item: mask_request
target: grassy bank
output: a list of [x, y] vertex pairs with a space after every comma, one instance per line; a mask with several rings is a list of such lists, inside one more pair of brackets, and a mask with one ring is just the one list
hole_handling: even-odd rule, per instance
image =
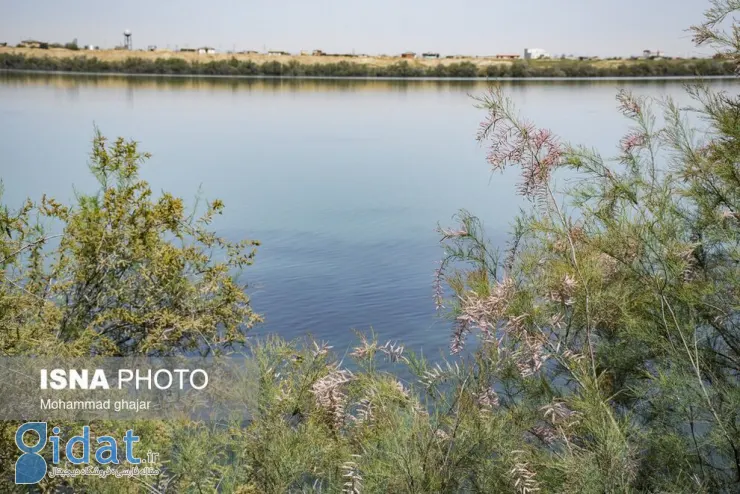
[[717, 76], [734, 74], [734, 66], [730, 62], [711, 59], [570, 61], [564, 60], [517, 62], [484, 61], [473, 59], [459, 61], [441, 60], [437, 61], [401, 60], [391, 57], [350, 60], [339, 57], [280, 57], [279, 61], [261, 55], [249, 57], [224, 56], [208, 57], [192, 55], [188, 58], [170, 54], [166, 56], [145, 52], [124, 58], [125, 52], [117, 52], [117, 57], [82, 55], [66, 50], [29, 50], [22, 52], [14, 51], [0, 52], [0, 69], [103, 73], [178, 75], [265, 76], [360, 77], [402, 77], [406, 78], [433, 77], [643, 77], [670, 76]]

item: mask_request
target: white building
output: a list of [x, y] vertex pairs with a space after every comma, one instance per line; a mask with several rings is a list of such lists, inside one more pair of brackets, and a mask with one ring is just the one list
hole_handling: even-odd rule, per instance
[[211, 47], [202, 47], [198, 49], [198, 53], [201, 54], [214, 54], [216, 53], [216, 49]]
[[643, 53], [643, 58], [648, 59], [653, 59], [657, 58], [659, 59], [665, 57], [665, 53], [660, 50], [655, 51], [657, 52], [653, 52], [650, 50], [644, 50]]
[[550, 54], [543, 49], [535, 48], [525, 48], [524, 53], [524, 60], [537, 59], [550, 58]]

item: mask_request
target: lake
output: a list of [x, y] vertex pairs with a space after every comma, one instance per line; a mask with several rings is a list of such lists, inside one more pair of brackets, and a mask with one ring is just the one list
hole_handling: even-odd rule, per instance
[[[310, 334], [333, 345], [340, 354], [355, 340], [352, 330], [374, 329], [381, 340], [397, 340], [432, 357], [447, 350], [451, 324], [435, 315], [432, 284], [434, 271], [442, 254], [435, 226], [451, 224], [451, 218], [461, 207], [481, 216], [492, 243], [503, 247], [511, 223], [520, 208], [530, 206], [515, 194], [516, 170], [492, 175], [475, 137], [483, 112], [475, 108], [471, 95], [482, 95], [488, 84], [481, 81], [415, 81], [211, 79], [24, 74], [0, 73], [1, 175], [5, 188], [4, 203], [16, 208], [27, 195], [38, 199], [43, 192], [62, 200], [71, 200], [75, 190], [91, 191], [95, 184], [86, 166], [95, 124], [108, 137], [124, 136], [139, 141], [153, 156], [141, 173], [156, 191], [165, 190], [192, 200], [200, 187], [204, 199], [222, 198], [227, 208], [214, 227], [229, 238], [253, 238], [262, 241], [255, 264], [244, 273], [255, 310], [267, 319], [252, 334], [275, 332], [289, 338]], [[629, 125], [616, 109], [615, 95], [622, 86], [651, 97], [669, 96], [688, 104], [681, 81], [535, 81], [505, 82], [505, 89], [525, 116], [571, 142], [589, 144], [609, 156], [616, 154], [618, 141]], [[711, 86], [737, 91], [735, 80], [715, 80]]]

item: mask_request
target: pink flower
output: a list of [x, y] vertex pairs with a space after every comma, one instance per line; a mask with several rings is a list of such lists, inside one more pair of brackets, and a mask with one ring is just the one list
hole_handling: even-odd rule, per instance
[[641, 101], [630, 92], [625, 90], [620, 90], [616, 97], [619, 103], [618, 108], [624, 115], [630, 118], [634, 118], [638, 117], [642, 114]]
[[495, 95], [487, 106], [489, 113], [487, 120], [482, 123], [478, 136], [479, 141], [489, 141], [487, 160], [494, 170], [503, 171], [508, 165], [518, 165], [522, 171], [522, 181], [519, 186], [519, 190], [522, 195], [531, 198], [541, 191], [548, 185], [552, 171], [561, 163], [564, 151], [553, 133], [547, 129], [539, 129], [529, 122], [520, 122], [511, 116], [508, 103], [499, 96]]
[[723, 220], [736, 219], [740, 219], [740, 213], [733, 212], [729, 210], [725, 210], [723, 211], [722, 212], [722, 216]]
[[456, 238], [463, 237], [468, 235], [468, 231], [464, 227], [456, 230], [440, 228], [439, 231], [443, 237], [441, 240], [442, 241], [452, 238]]
[[561, 401], [554, 401], [551, 403], [540, 408], [544, 413], [544, 417], [550, 421], [554, 425], [564, 425], [568, 427], [575, 425], [581, 417], [580, 413], [569, 408], [566, 404]]
[[437, 311], [438, 311], [444, 308], [443, 301], [444, 294], [443, 287], [444, 269], [444, 265], [440, 265], [440, 267], [435, 270], [435, 274], [433, 284], [435, 307]]
[[[507, 277], [493, 286], [490, 295], [484, 298], [473, 292], [460, 298], [461, 306], [461, 313], [457, 318], [451, 345], [451, 352], [455, 354], [460, 352], [464, 346], [465, 339], [474, 327], [480, 329], [486, 339], [490, 340], [500, 320], [502, 320], [515, 294], [515, 284], [511, 278]], [[511, 320], [512, 324], [518, 324], [519, 320]]]
[[496, 392], [493, 388], [488, 388], [475, 395], [477, 400], [478, 406], [484, 411], [489, 411], [499, 406], [500, 403], [499, 398]]
[[550, 298], [554, 301], [560, 301], [566, 305], [573, 305], [573, 296], [579, 283], [570, 274], [566, 274], [550, 294]]
[[646, 141], [645, 135], [641, 133], [637, 132], [632, 132], [625, 136], [620, 142], [622, 149], [625, 153], [630, 153], [633, 149], [641, 147], [645, 145]]
[[470, 332], [470, 328], [467, 321], [459, 318], [458, 319], [454, 329], [453, 334], [451, 341], [450, 348], [450, 352], [454, 355], [460, 353], [464, 347], [464, 343], [467, 336]]
[[516, 365], [522, 377], [529, 377], [534, 375], [541, 369], [548, 357], [542, 344], [538, 338], [526, 334], [523, 339], [521, 347], [515, 354], [516, 360]]

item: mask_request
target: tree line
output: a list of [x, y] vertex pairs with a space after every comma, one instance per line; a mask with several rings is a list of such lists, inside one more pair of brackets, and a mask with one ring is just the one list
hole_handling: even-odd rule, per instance
[[105, 61], [93, 56], [84, 56], [61, 58], [28, 56], [21, 54], [0, 54], [0, 69], [11, 70], [30, 70], [71, 72], [173, 75], [262, 76], [309, 77], [396, 77], [409, 78], [432, 77], [451, 77], [469, 78], [482, 77], [497, 78], [514, 77], [519, 78], [542, 77], [642, 77], [669, 76], [712, 76], [733, 75], [734, 63], [721, 59], [648, 60], [604, 66], [588, 61], [527, 62], [519, 61], [509, 64], [499, 64], [480, 66], [466, 61], [430, 67], [402, 61], [386, 66], [346, 62], [314, 64], [303, 63], [293, 60], [283, 63], [277, 60], [260, 63], [235, 59], [191, 62], [180, 58], [150, 60], [131, 56], [123, 61]]

